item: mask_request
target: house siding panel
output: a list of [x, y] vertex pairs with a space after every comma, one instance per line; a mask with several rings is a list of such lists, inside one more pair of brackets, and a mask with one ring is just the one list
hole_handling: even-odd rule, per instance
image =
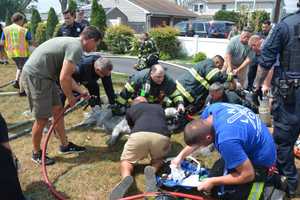
[[120, 9], [123, 13], [127, 15], [129, 24], [131, 22], [140, 22], [145, 23], [146, 21], [146, 14], [144, 10], [134, 5], [126, 0], [99, 0], [98, 2], [104, 7], [116, 7]]

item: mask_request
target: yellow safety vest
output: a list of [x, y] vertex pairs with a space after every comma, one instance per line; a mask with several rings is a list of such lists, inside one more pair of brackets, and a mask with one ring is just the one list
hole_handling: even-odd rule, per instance
[[9, 26], [4, 28], [3, 32], [4, 32], [5, 39], [4, 43], [4, 47], [7, 53], [7, 54], [10, 58], [19, 57], [29, 57], [30, 54], [29, 49], [29, 44], [26, 38], [27, 29], [20, 26], [16, 24], [13, 24]]

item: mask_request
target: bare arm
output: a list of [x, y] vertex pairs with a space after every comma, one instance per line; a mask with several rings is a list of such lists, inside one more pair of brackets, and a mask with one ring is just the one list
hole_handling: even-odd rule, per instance
[[268, 74], [269, 70], [261, 67], [262, 66], [258, 65], [256, 76], [254, 83], [254, 85], [257, 91], [259, 89], [266, 78]]
[[232, 63], [232, 57], [230, 53], [226, 53], [225, 58], [224, 70], [223, 68], [222, 71], [232, 72], [233, 68]]
[[244, 163], [237, 167], [235, 172], [231, 173], [230, 174], [218, 177], [214, 177], [206, 179], [202, 182], [200, 184], [198, 187], [198, 190], [210, 191], [214, 186], [225, 185], [235, 185], [247, 183], [253, 181], [255, 177], [255, 174], [254, 169], [249, 159], [247, 159]]
[[244, 68], [251, 63], [251, 60], [248, 56], [244, 61], [236, 70], [238, 72]]
[[74, 73], [75, 69], [75, 64], [70, 61], [66, 60], [64, 60], [60, 75], [60, 84], [63, 91], [68, 100], [69, 104], [72, 106], [74, 103], [75, 105], [75, 99], [72, 92], [73, 89], [77, 83], [73, 80], [72, 75]]
[[188, 156], [197, 149], [199, 148], [199, 145], [194, 145], [192, 146], [187, 146], [183, 149], [181, 151], [176, 157], [176, 158], [172, 160], [172, 164], [177, 165], [175, 166], [179, 166], [180, 162], [185, 158]]

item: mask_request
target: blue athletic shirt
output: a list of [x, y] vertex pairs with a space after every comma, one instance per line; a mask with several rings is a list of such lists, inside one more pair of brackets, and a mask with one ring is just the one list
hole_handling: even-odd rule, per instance
[[241, 105], [224, 103], [215, 103], [207, 107], [206, 107], [201, 116], [202, 119], [206, 119], [209, 115], [213, 115], [213, 126], [215, 130], [215, 146], [225, 161], [225, 165], [228, 170], [234, 169], [244, 163], [248, 158], [254, 166], [270, 167], [275, 163], [276, 157], [276, 153], [275, 144], [269, 131], [265, 124], [249, 109]]

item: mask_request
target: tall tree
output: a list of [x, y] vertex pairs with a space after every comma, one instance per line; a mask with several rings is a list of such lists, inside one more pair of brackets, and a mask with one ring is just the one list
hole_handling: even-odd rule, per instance
[[72, 0], [69, 0], [68, 5], [68, 9], [71, 11], [75, 13], [77, 9], [77, 5], [76, 1]]
[[99, 28], [100, 31], [104, 32], [106, 27], [106, 16], [105, 11], [100, 3], [99, 5], [97, 1], [98, 0], [93, 0], [92, 2], [91, 19], [90, 24]]
[[52, 38], [55, 28], [58, 22], [58, 18], [54, 9], [51, 7], [49, 11], [47, 21], [46, 34], [46, 38], [47, 40], [51, 38]]
[[13, 13], [18, 12], [23, 12], [26, 8], [31, 2], [35, 2], [38, 0], [0, 0], [0, 8], [2, 8], [2, 10], [0, 13], [0, 20], [3, 21], [11, 17]]
[[68, 0], [59, 0], [61, 7], [61, 11], [64, 12], [66, 10], [68, 2]]
[[34, 39], [35, 37], [35, 35], [37, 27], [39, 22], [41, 22], [41, 18], [39, 13], [37, 9], [32, 9], [31, 23], [29, 28], [31, 33], [33, 36]]

